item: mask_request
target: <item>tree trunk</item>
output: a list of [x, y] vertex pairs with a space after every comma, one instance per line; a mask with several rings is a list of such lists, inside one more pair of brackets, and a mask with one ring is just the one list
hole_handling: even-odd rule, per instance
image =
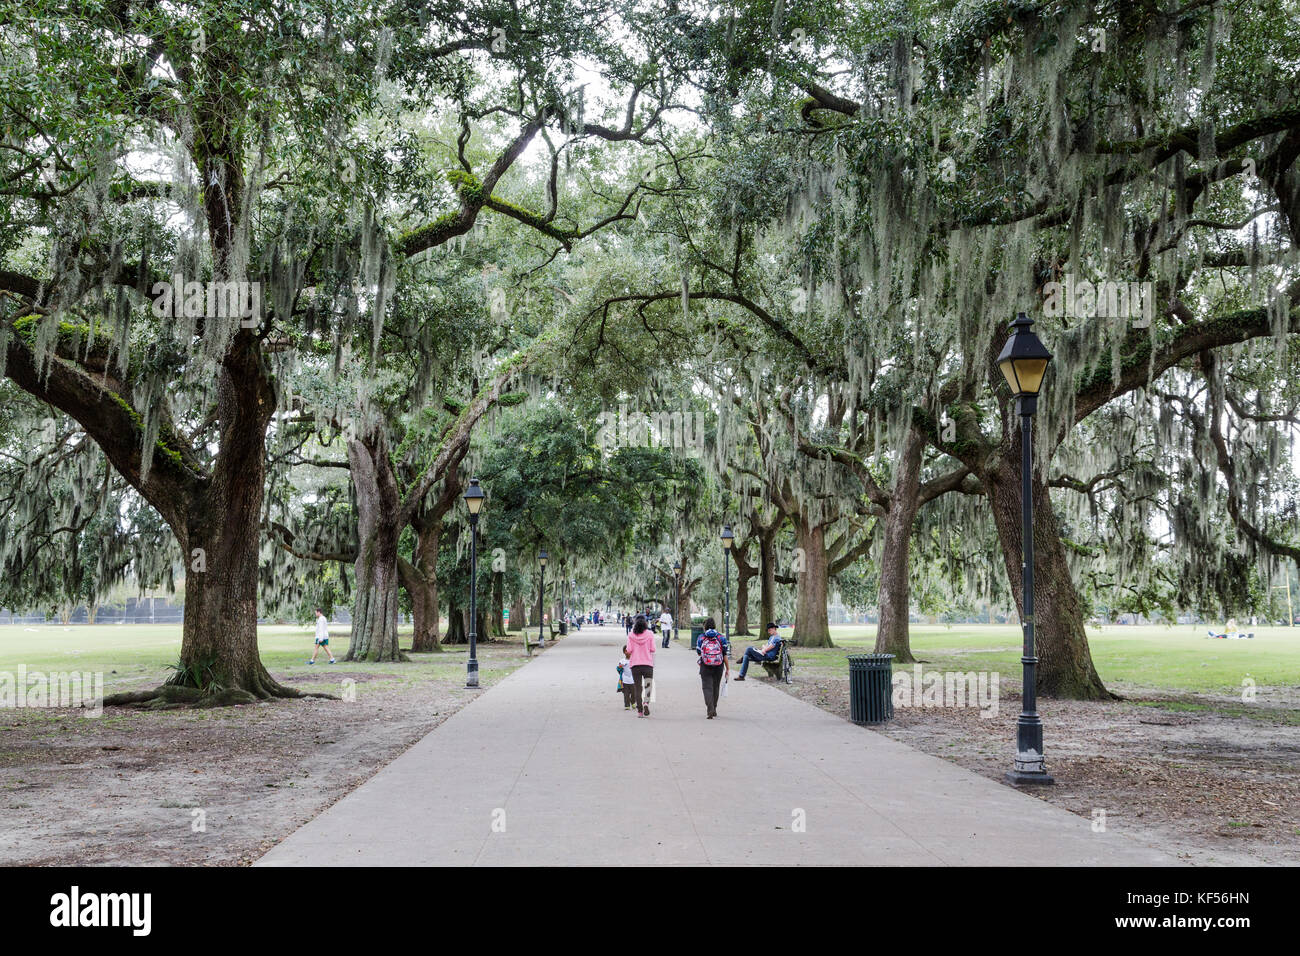
[[187, 563], [182, 645], [176, 673], [167, 681], [168, 686], [224, 691], [228, 698], [243, 693], [259, 699], [299, 696], [272, 679], [260, 661], [257, 634], [260, 519], [265, 483], [265, 429], [275, 401], [265, 360], [250, 349], [235, 349], [224, 360], [219, 384], [218, 411], [221, 427], [221, 449], [208, 487], [185, 504], [185, 527], [176, 529]]
[[803, 554], [803, 567], [797, 574], [797, 600], [794, 633], [801, 646], [834, 647], [829, 632], [828, 609], [828, 589], [829, 563], [825, 543], [825, 525], [812, 524], [802, 517], [796, 520], [797, 544]]
[[439, 630], [440, 622], [438, 581], [435, 573], [423, 574], [420, 584], [422, 599], [418, 605], [413, 602], [413, 608], [419, 609], [415, 615], [412, 651], [440, 653], [441, 649]]
[[776, 620], [776, 557], [775, 540], [777, 527], [774, 523], [773, 528], [759, 535], [760, 559], [760, 618], [763, 625]]
[[388, 452], [387, 440], [381, 430], [374, 430], [364, 437], [348, 440], [348, 453], [357, 504], [359, 545], [354, 568], [356, 590], [354, 600], [351, 642], [346, 659], [350, 661], [396, 661], [405, 659], [398, 644], [398, 553], [400, 497]]
[[756, 572], [754, 568], [744, 569], [738, 568], [737, 576], [736, 609], [734, 635], [739, 636], [750, 636], [752, 633], [749, 626], [749, 582]]
[[398, 565], [401, 582], [411, 599], [413, 623], [412, 653], [440, 653], [442, 649], [439, 640], [439, 619], [438, 586], [436, 576], [426, 574], [409, 562], [399, 557]]
[[690, 625], [692, 614], [691, 608], [692, 602], [692, 593], [695, 586], [694, 582], [687, 584], [684, 581], [680, 591], [680, 606], [683, 611], [683, 616], [677, 618], [684, 623], [681, 626], [686, 627]]
[[94, 625], [96, 620], [98, 609], [98, 605], [92, 602], [87, 604], [87, 624]]
[[910, 539], [919, 504], [920, 468], [926, 439], [914, 428], [908, 432], [903, 451], [897, 465], [898, 469], [885, 522], [883, 547], [879, 571], [879, 621], [874, 652], [894, 654], [895, 663], [911, 663], [915, 660], [910, 649], [909, 617], [910, 609]]
[[183, 612], [183, 640], [178, 668], [167, 684], [200, 689], [242, 690], [262, 699], [278, 696], [277, 686], [262, 665], [258, 654], [256, 585], [258, 569], [259, 534], [256, 519], [242, 524], [237, 520], [218, 518], [224, 509], [211, 508], [208, 520], [198, 521], [189, 533], [187, 545], [191, 555], [201, 550], [201, 558], [194, 558], [186, 580], [186, 596]]
[[760, 571], [760, 565], [749, 564], [748, 553], [751, 536], [745, 539], [744, 544], [733, 547], [730, 552], [735, 566], [737, 579], [736, 606], [733, 634], [739, 636], [748, 636], [752, 634], [749, 624], [749, 596], [750, 580]]
[[513, 598], [511, 606], [510, 621], [509, 629], [513, 631], [522, 631], [526, 626], [525, 618], [526, 616], [526, 607], [522, 593], [516, 593]]
[[356, 587], [353, 615], [351, 642], [346, 659], [350, 661], [396, 661], [404, 658], [398, 644], [397, 622], [398, 618], [396, 540], [392, 535], [376, 535], [362, 550], [355, 565]]
[[448, 597], [448, 625], [447, 632], [442, 641], [445, 644], [468, 644], [468, 636], [465, 625], [466, 612], [456, 603], [454, 598]]
[[437, 563], [442, 527], [441, 520], [432, 520], [421, 527], [412, 521], [416, 534], [414, 562], [398, 561], [401, 580], [411, 599], [414, 629], [412, 643], [412, 652], [427, 653], [439, 653], [442, 649], [439, 640], [439, 592], [437, 576]]
[[[1095, 671], [1087, 641], [1081, 604], [1073, 583], [1048, 489], [1035, 477], [1033, 485], [1033, 510], [1035, 561], [1034, 617], [1038, 692], [1044, 696], [1096, 700], [1112, 698]], [[1007, 454], [984, 478], [1016, 606], [1023, 620], [1021, 479], [1019, 438]]]
[[495, 638], [506, 636], [503, 620], [504, 614], [504, 572], [494, 572], [492, 578], [491, 614], [488, 620], [487, 636]]

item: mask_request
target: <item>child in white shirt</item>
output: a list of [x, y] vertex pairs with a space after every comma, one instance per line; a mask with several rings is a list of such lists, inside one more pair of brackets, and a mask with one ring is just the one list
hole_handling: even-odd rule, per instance
[[634, 698], [634, 682], [628, 649], [625, 645], [622, 650], [622, 657], [618, 665], [618, 669], [620, 677], [620, 688], [622, 692], [626, 710], [631, 709]]

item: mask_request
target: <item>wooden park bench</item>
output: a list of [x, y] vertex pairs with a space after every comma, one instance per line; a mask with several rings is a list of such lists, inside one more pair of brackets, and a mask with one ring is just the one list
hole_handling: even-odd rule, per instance
[[792, 683], [791, 673], [793, 665], [788, 646], [795, 642], [793, 638], [782, 638], [779, 645], [776, 658], [770, 661], [765, 660], [761, 662], [763, 669], [772, 679], [782, 681], [786, 683]]

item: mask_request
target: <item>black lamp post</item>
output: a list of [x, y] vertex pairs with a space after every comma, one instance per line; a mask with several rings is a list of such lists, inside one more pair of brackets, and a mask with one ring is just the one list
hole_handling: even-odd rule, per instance
[[1011, 333], [997, 361], [1015, 397], [1021, 422], [1022, 466], [1022, 558], [1023, 580], [1022, 612], [1023, 644], [1022, 710], [1017, 723], [1017, 750], [1013, 770], [1007, 772], [1008, 781], [1018, 784], [1050, 784], [1054, 782], [1044, 767], [1042, 722], [1036, 710], [1036, 665], [1034, 629], [1034, 568], [1032, 490], [1032, 421], [1043, 377], [1052, 356], [1032, 331], [1033, 322], [1021, 312], [1011, 327]]
[[724, 579], [724, 639], [729, 643], [729, 574], [730, 552], [734, 542], [734, 533], [729, 525], [724, 525], [721, 532], [721, 538], [723, 549]]
[[470, 625], [469, 632], [470, 653], [467, 663], [467, 687], [476, 689], [479, 685], [478, 661], [476, 655], [476, 603], [477, 567], [476, 550], [478, 517], [486, 497], [477, 479], [471, 479], [469, 487], [463, 496], [468, 509], [471, 529]]
[[672, 610], [673, 628], [673, 632], [672, 637], [675, 642], [677, 640], [678, 618], [680, 607], [680, 581], [682, 569], [682, 565], [680, 561], [676, 561], [673, 565], [674, 577], [674, 601]]
[[544, 627], [545, 611], [545, 571], [548, 561], [548, 553], [543, 549], [539, 554], [538, 560], [541, 571], [541, 576], [539, 588], [539, 647], [543, 647], [545, 643]]

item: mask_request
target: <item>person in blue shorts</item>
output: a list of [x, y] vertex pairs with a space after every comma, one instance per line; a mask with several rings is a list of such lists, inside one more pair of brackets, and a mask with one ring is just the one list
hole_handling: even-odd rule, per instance
[[329, 639], [328, 620], [318, 607], [315, 611], [316, 617], [315, 646], [312, 658], [306, 662], [314, 665], [317, 656], [323, 647], [329, 657], [329, 663], [334, 664], [336, 660], [329, 648]]

